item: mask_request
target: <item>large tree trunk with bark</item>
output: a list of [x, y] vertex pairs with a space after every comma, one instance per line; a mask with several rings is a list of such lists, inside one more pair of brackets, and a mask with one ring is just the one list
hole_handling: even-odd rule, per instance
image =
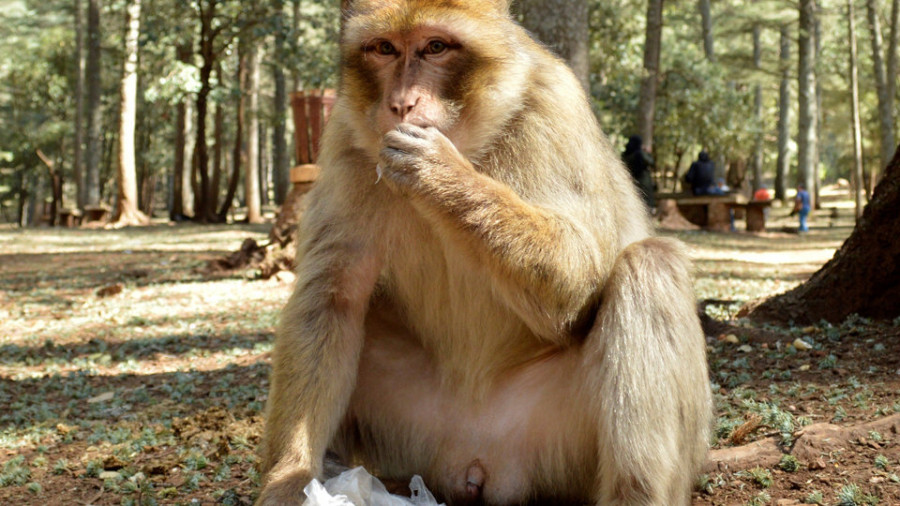
[[[217, 213], [218, 219], [221, 223], [227, 221], [227, 215], [231, 208], [232, 202], [237, 191], [241, 165], [246, 155], [243, 146], [243, 135], [245, 118], [246, 98], [246, 94], [242, 93], [238, 99], [236, 105], [236, 114], [234, 143], [232, 157], [232, 171], [229, 180], [225, 196]], [[246, 73], [246, 56], [239, 45], [237, 60], [236, 79], [238, 83], [243, 83], [247, 80]]]
[[[182, 97], [176, 106], [175, 148], [172, 181], [172, 201], [170, 209], [170, 220], [177, 221], [185, 218], [187, 211], [185, 204], [186, 161], [191, 158], [186, 154], [189, 152], [187, 140], [188, 136], [188, 101], [186, 97]], [[191, 60], [192, 51], [190, 43], [185, 43], [177, 46], [176, 51], [177, 57], [180, 62], [187, 63]]]
[[799, 97], [798, 138], [798, 166], [799, 178], [809, 192], [811, 199], [811, 206], [815, 207], [815, 196], [817, 161], [817, 107], [815, 64], [815, 26], [816, 4], [815, 0], [801, 0], [799, 5], [800, 13], [800, 20], [798, 82]]
[[892, 319], [900, 316], [900, 218], [900, 148], [899, 146], [853, 232], [829, 262], [806, 282], [790, 291], [766, 300], [746, 311], [752, 319], [763, 321], [791, 321], [802, 324], [821, 321], [840, 322], [851, 314], [880, 319]]
[[[274, 61], [272, 67], [274, 87], [273, 106], [272, 159], [272, 170], [275, 204], [279, 206], [283, 204], [290, 188], [289, 174], [290, 164], [286, 139], [287, 101], [287, 84], [284, 70], [278, 62], [284, 57], [287, 33], [282, 21], [284, 16], [278, 15], [275, 20], [276, 25], [274, 55]], [[281, 11], [281, 0], [273, 2], [275, 6]]]
[[778, 147], [778, 152], [776, 164], [775, 191], [775, 199], [786, 200], [786, 181], [789, 170], [791, 157], [789, 148], [790, 138], [791, 112], [791, 88], [790, 81], [791, 77], [790, 66], [791, 58], [790, 51], [791, 45], [790, 28], [789, 24], [783, 24], [780, 29], [780, 49], [779, 60], [781, 68], [781, 76], [779, 92]]
[[652, 150], [655, 107], [659, 70], [663, 20], [663, 0], [649, 0], [647, 11], [644, 56], [644, 70], [645, 74], [640, 87], [638, 123], [638, 130], [643, 139], [644, 145], [648, 150]]
[[87, 133], [85, 159], [85, 205], [100, 205], [100, 173], [103, 150], [102, 135], [102, 113], [101, 98], [102, 90], [101, 67], [101, 35], [100, 28], [101, 0], [89, 0], [88, 11], [88, 24], [87, 28], [88, 50], [86, 65], [87, 99], [86, 107], [87, 121]]
[[75, 113], [73, 159], [73, 172], [76, 189], [76, 204], [78, 208], [83, 208], [85, 204], [85, 186], [83, 174], [84, 169], [82, 148], [84, 143], [84, 99], [85, 77], [84, 25], [83, 18], [83, 8], [81, 0], [75, 0], [74, 8], [76, 41], [75, 60], [76, 64], [75, 93]]
[[138, 208], [137, 173], [135, 158], [135, 131], [137, 96], [138, 41], [140, 29], [141, 0], [131, 0], [126, 9], [126, 32], [124, 42], [124, 56], [123, 73], [120, 88], [119, 133], [117, 175], [118, 195], [113, 226], [117, 227], [148, 224], [150, 219]]
[[888, 78], [885, 67], [883, 41], [880, 23], [879, 12], [880, 2], [876, 0], [867, 0], [866, 5], [869, 28], [876, 88], [878, 98], [880, 127], [880, 158], [882, 164], [886, 163], [890, 158], [894, 150], [894, 133], [892, 112], [893, 106], [893, 97], [889, 93]]
[[260, 72], [259, 67], [259, 51], [254, 42], [250, 44], [247, 56], [247, 81], [245, 90], [247, 97], [247, 153], [245, 179], [245, 195], [248, 223], [262, 223], [259, 172], [260, 174], [259, 159], [260, 144], [259, 137], [258, 93]]
[[541, 41], [546, 44], [561, 57], [566, 60], [585, 90], [590, 90], [589, 75], [589, 27], [588, 2], [584, 0], [521, 0], [515, 4], [522, 16], [523, 25]]
[[[753, 192], [759, 189], [763, 186], [763, 167], [764, 161], [763, 138], [762, 124], [763, 120], [763, 106], [762, 85], [758, 83], [754, 85], [754, 103], [755, 117], [759, 130], [755, 137], [754, 146], [754, 150], [751, 164], [753, 175], [752, 186]], [[757, 22], [753, 27], [753, 53], [754, 69], [761, 74], [762, 69], [761, 58], [762, 53], [761, 42], [761, 25]]]
[[855, 205], [855, 215], [858, 220], [862, 215], [862, 200], [861, 196], [864, 184], [862, 175], [863, 171], [860, 115], [859, 108], [858, 63], [855, 15], [852, 0], [847, 0], [847, 11], [849, 30], [850, 59], [849, 64], [850, 75], [852, 126], [854, 154], [853, 188]]

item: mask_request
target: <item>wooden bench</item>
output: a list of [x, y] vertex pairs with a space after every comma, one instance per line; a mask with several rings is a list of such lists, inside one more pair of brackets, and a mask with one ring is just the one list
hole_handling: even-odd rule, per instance
[[745, 212], [746, 230], [749, 232], [760, 232], [765, 231], [766, 213], [766, 209], [772, 205], [772, 199], [763, 201], [752, 200], [744, 203], [738, 203], [728, 204], [729, 208], [735, 210], [742, 210]]
[[104, 223], [109, 220], [111, 208], [107, 205], [102, 203], [97, 205], [89, 205], [84, 207], [82, 223]]
[[707, 229], [718, 231], [728, 231], [732, 230], [733, 216], [739, 214], [746, 217], [747, 232], [757, 232], [765, 230], [765, 209], [771, 205], [771, 200], [765, 201], [749, 201], [743, 194], [707, 195], [697, 196], [690, 194], [657, 194], [657, 200], [670, 199], [675, 201], [681, 214], [690, 222]]
[[64, 208], [59, 211], [58, 216], [58, 225], [64, 227], [75, 227], [80, 226], [83, 214], [82, 211], [76, 208]]

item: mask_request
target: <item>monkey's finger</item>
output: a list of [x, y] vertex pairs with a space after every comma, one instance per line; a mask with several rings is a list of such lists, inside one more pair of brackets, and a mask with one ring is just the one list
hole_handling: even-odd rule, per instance
[[417, 138], [422, 139], [426, 138], [427, 134], [426, 129], [410, 123], [402, 123], [397, 126], [396, 130], [406, 135]]
[[409, 153], [420, 151], [427, 146], [429, 142], [426, 138], [404, 133], [399, 130], [389, 131], [384, 137], [383, 144], [385, 149], [390, 148]]

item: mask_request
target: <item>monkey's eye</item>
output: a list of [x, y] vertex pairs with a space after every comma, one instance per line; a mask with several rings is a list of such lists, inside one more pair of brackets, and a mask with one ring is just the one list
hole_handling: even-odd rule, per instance
[[372, 48], [377, 54], [382, 55], [393, 55], [397, 53], [396, 49], [390, 42], [386, 41], [381, 41], [374, 44]]
[[433, 40], [427, 43], [425, 48], [424, 53], [434, 55], [439, 54], [443, 52], [448, 48], [447, 44], [439, 40]]

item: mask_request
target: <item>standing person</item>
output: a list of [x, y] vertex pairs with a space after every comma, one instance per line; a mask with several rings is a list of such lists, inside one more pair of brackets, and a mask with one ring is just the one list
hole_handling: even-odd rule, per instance
[[690, 184], [693, 195], [713, 195], [724, 193], [716, 187], [714, 178], [715, 166], [705, 149], [699, 153], [697, 160], [692, 163], [685, 177], [685, 182]]
[[811, 208], [810, 201], [810, 194], [806, 191], [804, 183], [800, 183], [797, 187], [797, 193], [795, 199], [795, 204], [790, 216], [797, 214], [799, 215], [799, 232], [803, 233], [808, 232], [807, 218]]
[[629, 140], [622, 155], [622, 160], [628, 168], [636, 184], [640, 190], [643, 198], [648, 208], [652, 210], [655, 206], [654, 184], [653, 183], [650, 168], [654, 163], [652, 155], [643, 149], [641, 136], [634, 135], [629, 138]]

